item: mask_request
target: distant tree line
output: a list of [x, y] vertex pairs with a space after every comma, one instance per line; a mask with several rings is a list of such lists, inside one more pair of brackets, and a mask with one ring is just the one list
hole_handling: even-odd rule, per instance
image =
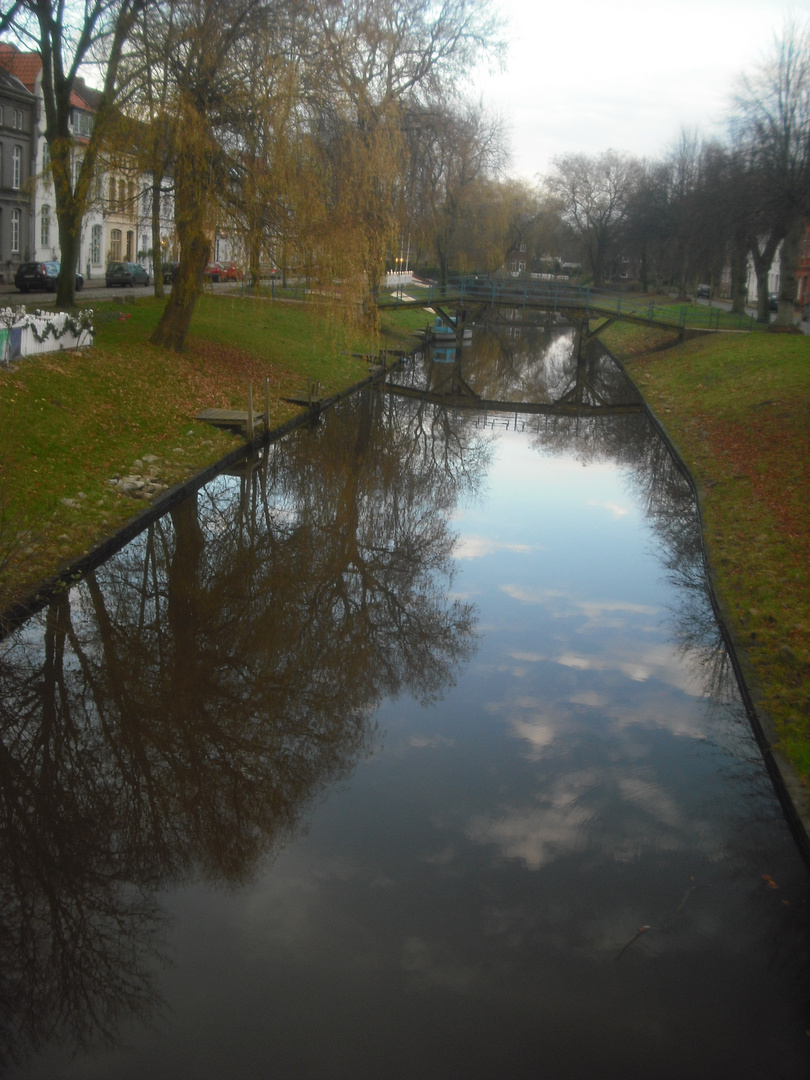
[[[807, 28], [790, 23], [766, 60], [738, 83], [727, 141], [705, 140], [686, 132], [663, 161], [639, 160], [618, 152], [561, 156], [539, 186], [507, 177], [508, 145], [502, 121], [456, 89], [482, 57], [498, 58], [502, 48], [490, 8], [480, 0], [217, 0], [91, 0], [76, 6], [57, 0], [16, 0], [0, 13], [0, 33], [42, 56], [45, 135], [49, 145], [62, 255], [58, 302], [73, 303], [73, 259], [93, 180], [102, 154], [128, 156], [151, 184], [154, 250], [158, 250], [161, 200], [172, 199], [181, 254], [180, 269], [153, 340], [168, 349], [182, 349], [217, 226], [240, 238], [249, 277], [257, 281], [268, 262], [327, 287], [337, 278], [352, 310], [373, 324], [380, 277], [407, 245], [411, 265], [432, 266], [443, 284], [451, 273], [557, 271], [564, 260], [579, 262], [597, 286], [618, 275], [636, 277], [642, 289], [668, 287], [686, 295], [698, 281], [718, 282], [724, 267], [730, 267], [735, 310], [744, 305], [749, 258], [758, 274], [760, 317], [767, 319], [767, 273], [780, 244], [782, 261], [779, 320], [792, 320], [799, 248], [810, 201], [810, 39]], [[69, 95], [80, 69], [97, 64], [102, 92], [92, 135], [76, 168]], [[155, 290], [163, 293], [158, 259]]]
[[718, 285], [725, 267], [730, 271], [733, 310], [741, 310], [746, 302], [749, 259], [757, 277], [759, 319], [768, 321], [768, 273], [781, 244], [781, 263], [778, 322], [792, 325], [797, 289], [797, 268], [805, 222], [810, 216], [810, 30], [790, 23], [765, 60], [738, 81], [729, 119], [727, 140], [703, 139], [686, 131], [664, 160], [650, 162], [612, 151], [593, 156], [576, 154], [558, 158], [545, 184], [595, 286], [626, 273], [638, 280], [642, 289], [668, 287], [686, 295], [700, 282]]

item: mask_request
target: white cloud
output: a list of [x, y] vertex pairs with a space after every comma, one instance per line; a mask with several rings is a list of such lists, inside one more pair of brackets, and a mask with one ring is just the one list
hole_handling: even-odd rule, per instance
[[552, 589], [533, 589], [512, 584], [505, 584], [500, 587], [501, 591], [512, 598], [524, 604], [554, 606], [554, 617], [571, 617], [579, 614], [585, 616], [588, 621], [587, 628], [608, 626], [614, 628], [625, 624], [627, 620], [616, 616], [640, 615], [652, 617], [659, 613], [659, 609], [655, 606], [640, 604], [630, 601], [580, 599], [571, 593]]
[[461, 537], [457, 542], [454, 549], [454, 556], [458, 559], [472, 559], [479, 558], [503, 551], [521, 554], [528, 554], [542, 549], [536, 546], [506, 542], [483, 536], [471, 535]]
[[612, 502], [605, 502], [601, 503], [593, 500], [589, 500], [588, 505], [592, 507], [604, 509], [613, 514], [617, 518], [621, 518], [627, 516], [630, 512], [629, 508]]

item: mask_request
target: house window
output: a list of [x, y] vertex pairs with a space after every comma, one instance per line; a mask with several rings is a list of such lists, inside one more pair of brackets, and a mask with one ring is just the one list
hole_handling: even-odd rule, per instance
[[102, 230], [100, 225], [93, 225], [91, 235], [91, 263], [98, 266], [101, 262], [101, 252]]
[[101, 203], [103, 196], [103, 178], [100, 172], [97, 172], [95, 178], [94, 198], [96, 202]]
[[20, 147], [15, 147], [13, 151], [13, 166], [12, 187], [17, 190], [20, 186], [21, 180], [21, 174], [22, 152]]
[[0, 105], [0, 124], [1, 126], [4, 122], [4, 113], [3, 106]]
[[119, 261], [121, 258], [121, 249], [122, 233], [120, 229], [112, 229], [110, 233], [110, 257], [112, 261]]
[[50, 173], [51, 161], [50, 147], [48, 143], [44, 141], [43, 146], [43, 158], [42, 169], [47, 181], [50, 177]]
[[22, 111], [14, 109], [14, 127], [19, 130], [23, 130], [24, 122], [24, 115]]
[[21, 211], [18, 209], [13, 209], [11, 217], [11, 248], [13, 253], [19, 254], [20, 248], [20, 223]]
[[83, 111], [75, 110], [73, 113], [73, 126], [74, 134], [78, 136], [89, 137], [92, 132], [92, 115]]
[[137, 212], [134, 181], [130, 180], [128, 184], [128, 205], [130, 213], [134, 214]]
[[130, 229], [126, 235], [126, 261], [134, 261], [134, 234]]
[[46, 247], [50, 246], [50, 208], [46, 203], [41, 210], [41, 231], [40, 240], [41, 246]]
[[110, 177], [109, 182], [109, 202], [110, 212], [114, 212], [116, 200], [116, 181], [114, 177]]

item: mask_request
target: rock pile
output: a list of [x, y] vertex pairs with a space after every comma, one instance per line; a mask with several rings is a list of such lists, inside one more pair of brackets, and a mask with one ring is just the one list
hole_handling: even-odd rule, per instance
[[108, 482], [115, 490], [136, 500], [151, 499], [165, 491], [170, 486], [162, 479], [160, 471], [161, 459], [154, 455], [144, 455], [143, 458], [136, 459], [127, 475], [112, 477]]

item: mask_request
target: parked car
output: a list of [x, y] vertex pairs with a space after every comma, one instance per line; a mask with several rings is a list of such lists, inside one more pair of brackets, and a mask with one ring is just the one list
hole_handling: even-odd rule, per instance
[[148, 285], [150, 281], [148, 272], [139, 264], [127, 262], [113, 262], [108, 265], [106, 272], [106, 287], [121, 286]]
[[768, 298], [770, 311], [778, 311], [778, 294], [774, 293], [769, 293]]
[[[14, 281], [15, 285], [21, 292], [26, 293], [31, 290], [38, 291], [42, 290], [55, 292], [61, 264], [57, 261], [49, 261], [45, 262], [26, 262], [21, 264], [15, 275]], [[84, 280], [82, 274], [76, 273], [75, 287], [78, 292], [83, 288]]]
[[242, 268], [236, 266], [235, 262], [229, 262], [224, 264], [220, 264], [224, 270], [227, 280], [242, 281], [244, 278], [244, 272]]
[[179, 268], [179, 262], [168, 262], [162, 264], [162, 271], [164, 283], [173, 283], [176, 279]]
[[704, 283], [698, 285], [696, 293], [697, 298], [704, 298], [709, 299], [711, 296], [711, 290], [710, 285]]
[[218, 262], [212, 262], [207, 265], [204, 270], [204, 279], [211, 282], [217, 283], [221, 281], [228, 281], [228, 276], [227, 271], [224, 265]]

